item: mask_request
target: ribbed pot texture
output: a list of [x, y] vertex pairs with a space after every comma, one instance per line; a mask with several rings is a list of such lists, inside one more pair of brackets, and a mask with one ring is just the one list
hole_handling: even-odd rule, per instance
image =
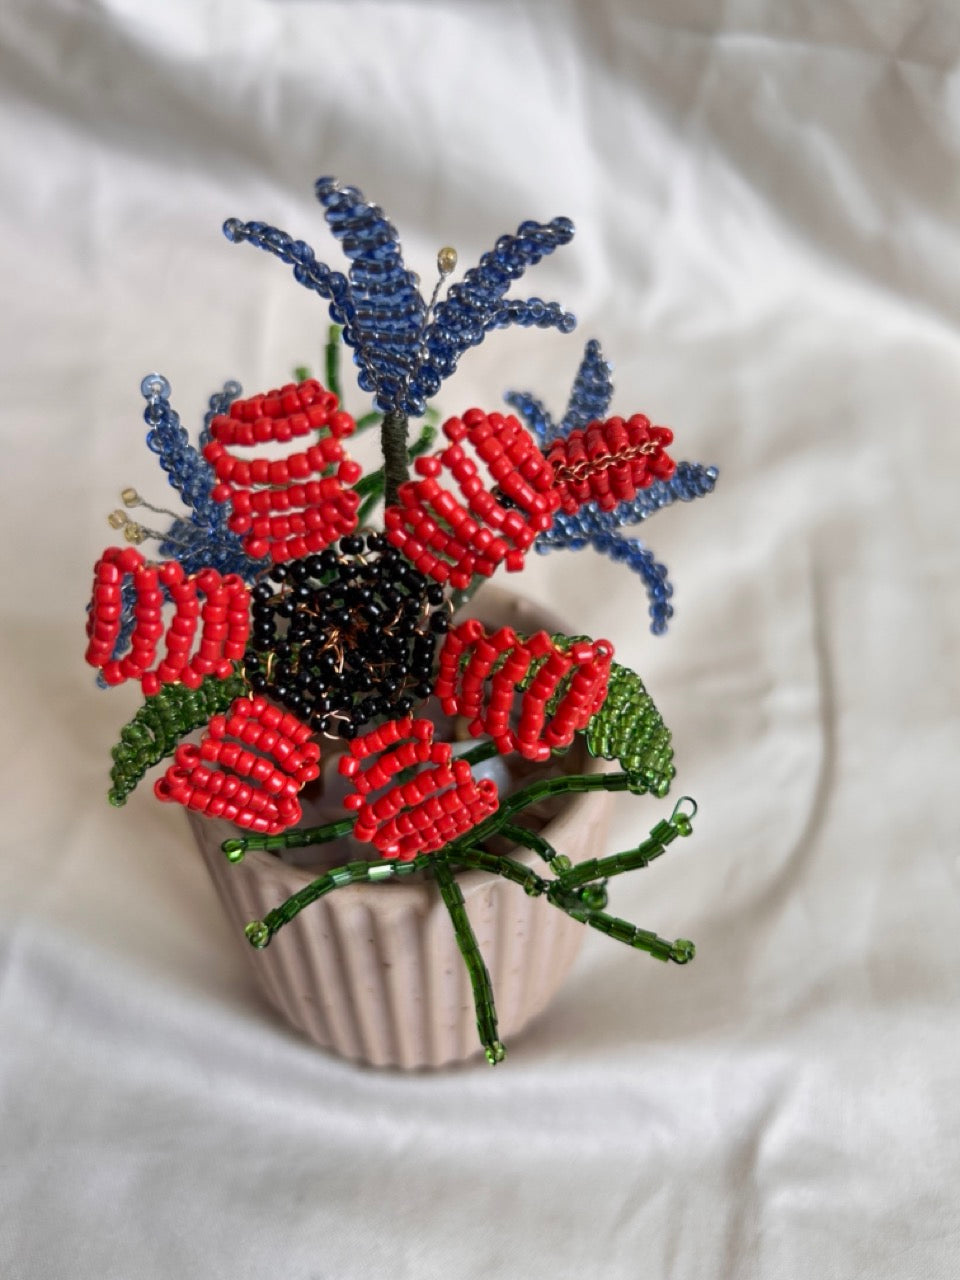
[[[256, 952], [245, 939], [243, 928], [313, 880], [320, 870], [289, 865], [271, 854], [251, 850], [240, 864], [230, 864], [220, 850], [221, 841], [239, 833], [228, 823], [187, 814], [207, 866], [264, 996], [282, 1017], [318, 1045], [351, 1060], [381, 1067], [436, 1068], [473, 1057], [480, 1052], [470, 983], [447, 912], [433, 882], [423, 879], [346, 886], [317, 901], [277, 934], [266, 949]], [[458, 874], [468, 913], [493, 983], [501, 1038], [507, 1045], [544, 1008], [560, 986], [581, 945], [586, 928], [540, 898], [529, 898], [519, 887], [489, 873], [468, 871]], [[612, 798], [603, 791], [572, 797], [542, 831], [555, 847], [577, 861], [604, 854]], [[554, 617], [518, 598], [493, 590], [484, 593], [473, 609], [490, 625], [510, 625], [522, 632], [565, 629]], [[540, 862], [536, 854], [518, 849], [511, 855], [533, 867]]]

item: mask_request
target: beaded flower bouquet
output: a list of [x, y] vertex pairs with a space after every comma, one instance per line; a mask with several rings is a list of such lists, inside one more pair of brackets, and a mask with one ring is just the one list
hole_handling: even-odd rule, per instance
[[[110, 520], [129, 545], [106, 548], [95, 567], [86, 656], [104, 686], [137, 681], [146, 699], [114, 746], [110, 802], [119, 807], [150, 768], [171, 758], [153, 788], [158, 799], [233, 826], [221, 849], [227, 863], [340, 842], [345, 857], [245, 926], [252, 947], [265, 949], [280, 930], [309, 928], [305, 909], [351, 886], [416, 879], [445, 908], [471, 987], [480, 1042], [491, 1064], [503, 1059], [491, 980], [460, 890], [465, 872], [509, 881], [540, 905], [662, 960], [685, 964], [695, 954], [691, 942], [666, 940], [606, 912], [608, 879], [648, 863], [690, 829], [695, 805], [684, 799], [630, 850], [584, 859], [579, 848], [556, 848], [531, 816], [545, 799], [598, 791], [666, 796], [674, 774], [669, 733], [637, 673], [615, 662], [610, 641], [540, 629], [525, 632], [460, 614], [475, 589], [498, 571], [519, 572], [528, 553], [591, 547], [633, 568], [646, 587], [653, 632], [662, 633], [672, 612], [666, 572], [639, 540], [621, 533], [667, 505], [711, 492], [717, 472], [667, 456], [672, 433], [641, 416], [607, 416], [613, 388], [598, 342], [587, 343], [566, 412], [558, 423], [531, 394], [505, 396], [521, 418], [473, 407], [442, 422], [428, 404], [463, 353], [495, 328], [518, 324], [572, 330], [575, 319], [555, 303], [507, 298], [511, 281], [574, 235], [569, 219], [524, 223], [446, 290], [457, 253], [440, 250], [437, 284], [428, 300], [404, 263], [395, 229], [358, 191], [324, 177], [315, 186], [329, 226], [351, 264], [347, 276], [322, 265], [307, 244], [263, 223], [228, 220], [226, 237], [265, 249], [292, 267], [295, 279], [328, 302], [332, 324], [323, 385], [302, 368], [289, 385], [244, 400], [235, 382], [212, 397], [197, 447], [190, 443], [159, 374], [143, 379], [147, 441], [187, 509], [158, 532], [127, 515], [130, 508], [154, 508], [130, 488]], [[341, 407], [338, 357], [343, 343], [352, 348], [360, 389], [373, 396], [374, 410], [357, 420]], [[342, 818], [304, 826], [302, 802], [333, 770], [339, 779]], [[383, 464], [365, 474], [344, 449], [349, 437], [378, 428]], [[156, 560], [137, 549], [149, 537], [160, 543]], [[419, 416], [426, 424], [411, 443], [408, 423]], [[493, 770], [497, 759], [513, 760], [520, 770]]]

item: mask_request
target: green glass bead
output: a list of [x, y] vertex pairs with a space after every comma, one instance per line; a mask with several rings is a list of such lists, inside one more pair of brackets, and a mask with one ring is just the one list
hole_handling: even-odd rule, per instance
[[551, 868], [557, 873], [561, 875], [570, 870], [573, 865], [570, 858], [564, 854], [557, 854], [551, 861]]
[[677, 964], [684, 964], [694, 959], [696, 952], [695, 944], [691, 941], [686, 939], [676, 939], [671, 950], [671, 957]]
[[606, 890], [602, 885], [587, 885], [580, 892], [580, 899], [584, 906], [590, 910], [602, 910], [607, 906], [608, 896]]
[[506, 1053], [503, 1045], [498, 1040], [489, 1045], [485, 1049], [485, 1055], [487, 1060], [490, 1065], [494, 1066], [501, 1062], [505, 1059]]
[[692, 824], [688, 816], [681, 813], [676, 815], [673, 819], [672, 823], [678, 834], [682, 837], [689, 836], [692, 832]]
[[233, 863], [239, 863], [244, 859], [245, 853], [245, 844], [242, 839], [234, 838], [223, 841], [221, 849], [229, 862]]
[[252, 946], [258, 949], [262, 949], [266, 947], [270, 940], [270, 928], [262, 921], [252, 921], [245, 926], [245, 935]]

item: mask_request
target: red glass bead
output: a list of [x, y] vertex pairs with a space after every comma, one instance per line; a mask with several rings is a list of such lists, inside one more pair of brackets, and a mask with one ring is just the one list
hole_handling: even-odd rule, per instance
[[[345, 796], [344, 807], [357, 813], [353, 833], [357, 839], [371, 842], [383, 856], [408, 860], [423, 852], [432, 852], [469, 830], [498, 807], [497, 786], [488, 780], [478, 783], [466, 762], [453, 760], [451, 744], [433, 742], [434, 726], [430, 721], [408, 718], [392, 721], [350, 742], [350, 753], [341, 758], [339, 771], [353, 782], [354, 792]], [[397, 774], [417, 765], [423, 766], [414, 777], [390, 786]], [[371, 792], [389, 788], [375, 800]]]
[[[524, 556], [539, 532], [549, 527], [560, 499], [554, 488], [552, 470], [530, 435], [515, 418], [470, 409], [460, 418], [450, 418], [442, 427], [451, 445], [439, 454], [417, 459], [414, 465], [418, 478], [400, 486], [397, 503], [384, 513], [388, 540], [405, 554], [420, 571], [440, 582], [464, 589], [475, 576], [490, 576], [501, 563], [511, 570], [522, 568]], [[465, 440], [476, 450], [498, 488], [485, 489], [474, 464], [459, 445]], [[445, 468], [458, 486], [465, 505], [438, 483], [437, 477]]]
[[[359, 497], [350, 487], [360, 476], [359, 466], [345, 455], [339, 441], [356, 429], [353, 417], [339, 410], [336, 396], [313, 379], [232, 404], [229, 414], [215, 416], [211, 423], [212, 441], [203, 449], [220, 482], [211, 493], [216, 502], [233, 501], [234, 508], [227, 522], [232, 531], [243, 537], [244, 550], [254, 559], [269, 556], [275, 563], [317, 552], [356, 528]], [[327, 433], [306, 449], [281, 459], [255, 459], [248, 463], [237, 459], [227, 448], [267, 442], [284, 442], [313, 432]], [[262, 519], [252, 520], [251, 513], [256, 512]]]
[[[471, 734], [491, 736], [501, 753], [517, 752], [530, 760], [545, 761], [553, 750], [570, 745], [576, 732], [583, 729], [603, 702], [614, 650], [608, 641], [576, 642], [564, 650], [544, 631], [522, 640], [509, 627], [488, 634], [477, 620], [469, 620], [448, 632], [439, 656], [439, 669], [433, 690], [446, 714], [466, 717]], [[526, 681], [526, 689], [517, 688]]]
[[[226, 715], [213, 716], [199, 744], [183, 743], [176, 750], [173, 763], [155, 785], [157, 798], [219, 813], [241, 826], [274, 835], [296, 823], [302, 817], [298, 794], [304, 785], [318, 776], [319, 746], [310, 741], [311, 729], [291, 716], [283, 716], [284, 736], [275, 729], [277, 711], [262, 698], [235, 700]], [[257, 752], [245, 749], [244, 742], [257, 746]], [[223, 802], [211, 810], [213, 798]], [[288, 749], [284, 752], [278, 750], [281, 744]]]
[[672, 442], [673, 434], [668, 428], [652, 426], [646, 416], [637, 414], [626, 421], [616, 416], [604, 422], [594, 421], [551, 443], [547, 456], [553, 467], [556, 487], [563, 512], [572, 513], [588, 502], [594, 502], [604, 511], [613, 509], [619, 502], [631, 500], [639, 489], [649, 486], [655, 479], [668, 479], [675, 472], [676, 464], [665, 452], [665, 447]]

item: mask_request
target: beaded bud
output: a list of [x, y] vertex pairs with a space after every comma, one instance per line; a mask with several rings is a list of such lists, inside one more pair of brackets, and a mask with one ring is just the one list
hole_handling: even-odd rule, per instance
[[604, 422], [595, 421], [554, 441], [549, 448], [547, 456], [552, 465], [561, 507], [565, 513], [573, 513], [586, 503], [594, 501], [601, 510], [611, 510], [619, 503], [632, 500], [638, 491], [658, 479], [668, 479], [675, 471], [676, 465], [663, 448], [672, 442], [673, 434], [668, 428], [651, 425], [645, 415], [637, 414], [627, 419], [613, 417]]
[[553, 750], [569, 747], [576, 732], [584, 729], [604, 701], [614, 650], [608, 641], [553, 638], [543, 631], [522, 639], [508, 626], [491, 633], [476, 619], [469, 619], [450, 632], [441, 651], [434, 691], [446, 714], [466, 717], [472, 735], [489, 734], [502, 754], [517, 753], [530, 760], [545, 761]]
[[320, 750], [307, 726], [261, 698], [238, 697], [224, 715], [214, 715], [199, 743], [182, 742], [175, 752], [174, 761], [155, 785], [154, 792], [160, 801], [177, 803], [210, 816], [224, 818], [243, 828], [272, 836], [295, 824], [302, 817], [298, 793], [306, 783], [318, 777]]
[[[461, 590], [476, 576], [490, 576], [501, 562], [510, 571], [521, 570], [526, 552], [539, 534], [549, 528], [561, 497], [554, 487], [552, 469], [529, 434], [515, 418], [471, 409], [460, 418], [451, 418], [442, 425], [450, 444], [443, 452], [418, 459], [414, 465], [420, 478], [400, 485], [397, 504], [386, 509], [384, 520], [388, 540], [406, 555], [422, 573]], [[485, 466], [496, 487], [485, 489], [475, 464], [461, 446], [468, 442]], [[446, 469], [459, 487], [462, 501], [440, 483], [438, 477]]]
[[[356, 527], [359, 496], [350, 488], [360, 476], [360, 467], [346, 455], [339, 441], [355, 430], [354, 418], [338, 409], [337, 397], [312, 379], [232, 403], [228, 413], [213, 416], [210, 428], [212, 439], [202, 452], [221, 482], [212, 491], [213, 500], [233, 504], [227, 527], [242, 538], [245, 552], [256, 560], [268, 556], [276, 563], [318, 552]], [[304, 450], [279, 458], [240, 459], [229, 447], [251, 447], [274, 442], [283, 443], [318, 432], [320, 436]]]
[[[354, 790], [344, 798], [345, 807], [358, 813], [352, 834], [359, 840], [373, 844], [383, 856], [408, 861], [422, 853], [434, 852], [474, 827], [497, 809], [499, 793], [493, 780], [475, 780], [468, 761], [453, 759], [451, 744], [433, 742], [434, 726], [430, 720], [407, 718], [388, 722], [351, 742], [349, 753], [340, 759], [339, 771], [352, 780]], [[401, 783], [392, 782], [398, 774], [418, 769]], [[382, 792], [375, 800], [371, 796], [375, 791]]]
[[[188, 576], [177, 560], [151, 564], [134, 548], [107, 548], [95, 566], [93, 596], [87, 622], [88, 644], [84, 659], [100, 670], [105, 685], [116, 685], [128, 679], [140, 679], [145, 695], [155, 695], [163, 684], [179, 681], [195, 689], [208, 674], [227, 680], [245, 650], [249, 632], [249, 592], [239, 575], [222, 575], [210, 568]], [[132, 588], [134, 624], [126, 653], [116, 656], [122, 626], [123, 588], [128, 580]], [[170, 601], [174, 606], [174, 617], [164, 625], [163, 608]], [[165, 655], [157, 662], [161, 638], [165, 643]], [[198, 629], [201, 635], [195, 648], [194, 643]]]

